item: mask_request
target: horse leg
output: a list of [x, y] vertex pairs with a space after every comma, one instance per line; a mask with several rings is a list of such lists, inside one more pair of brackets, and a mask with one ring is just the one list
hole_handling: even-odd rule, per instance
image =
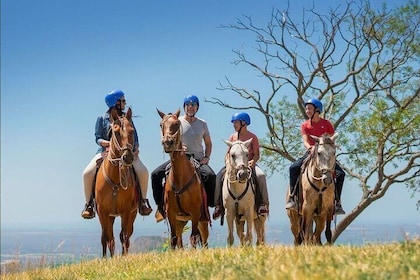
[[254, 225], [257, 237], [257, 241], [256, 245], [258, 246], [266, 244], [265, 243], [265, 223], [266, 217], [264, 216], [256, 216], [258, 217], [254, 219]]
[[130, 238], [133, 232], [133, 226], [135, 218], [136, 218], [137, 212], [132, 212], [128, 209], [129, 213], [130, 214], [121, 216], [121, 226], [120, 239], [122, 246], [122, 255], [124, 256], [128, 254], [128, 252], [130, 244]]
[[327, 241], [327, 244], [331, 245], [332, 244], [332, 240], [331, 223], [333, 215], [332, 214], [332, 210], [330, 214], [329, 212], [327, 215], [326, 222], [325, 236]]
[[325, 215], [322, 215], [315, 218], [315, 231], [313, 236], [314, 242], [317, 245], [322, 245], [321, 238], [322, 231], [324, 230], [326, 219], [325, 220]]
[[226, 217], [228, 228], [227, 244], [230, 248], [232, 246], [234, 242], [233, 229], [233, 218], [231, 213], [227, 213]]
[[113, 257], [115, 246], [114, 242], [113, 229], [114, 218], [113, 217], [109, 217], [106, 213], [100, 213], [99, 211], [98, 215], [99, 217], [102, 230], [101, 238], [102, 250], [102, 257], [105, 258], [107, 257], [107, 248], [108, 250], [109, 248], [110, 256]]
[[177, 238], [176, 231], [177, 223], [176, 218], [172, 215], [168, 215], [168, 219], [171, 233], [170, 243], [171, 247], [171, 249], [175, 250], [177, 243]]
[[244, 226], [245, 222], [240, 220], [240, 218], [236, 217], [235, 220], [236, 226], [236, 230], [241, 246], [244, 246], [245, 244]]
[[313, 214], [307, 212], [310, 212], [308, 211], [304, 211], [303, 214], [302, 221], [303, 237], [304, 241], [303, 239], [305, 245], [309, 245], [311, 243], [312, 233], [313, 221], [311, 217], [309, 217]]
[[253, 219], [252, 214], [247, 217], [246, 226], [246, 231], [245, 242], [246, 246], [252, 246], [253, 238], [252, 229], [253, 231]]
[[193, 218], [191, 222], [192, 224], [191, 234], [190, 239], [190, 243], [192, 247], [192, 248], [196, 248], [197, 244], [197, 243], [201, 241], [200, 234], [200, 232], [198, 228], [199, 222], [199, 216], [197, 217], [193, 216]]
[[178, 221], [177, 219], [176, 224], [176, 232], [175, 230], [176, 238], [176, 246], [180, 249], [184, 248], [183, 247], [183, 243], [182, 234], [184, 230], [185, 226], [188, 223], [185, 221]]
[[199, 228], [201, 239], [201, 243], [202, 247], [207, 248], [208, 248], [208, 241], [209, 233], [208, 222], [206, 221], [200, 221], [198, 226]]

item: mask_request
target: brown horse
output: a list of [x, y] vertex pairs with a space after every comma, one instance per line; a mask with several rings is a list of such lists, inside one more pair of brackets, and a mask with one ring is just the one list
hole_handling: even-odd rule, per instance
[[[337, 133], [330, 137], [326, 133], [321, 137], [311, 136], [317, 143], [313, 148], [310, 155], [306, 160], [303, 166], [303, 170], [300, 177], [301, 186], [298, 200], [298, 209], [288, 209], [287, 213], [289, 217], [291, 225], [291, 229], [294, 236], [294, 244], [298, 245], [304, 242], [304, 244], [313, 244], [322, 245], [321, 238], [321, 233], [325, 228], [325, 234], [328, 244], [331, 244], [331, 223], [334, 213], [334, 207], [335, 191], [333, 175], [334, 173], [336, 148], [335, 141], [338, 135]], [[315, 232], [313, 227], [315, 221]]]
[[208, 246], [207, 242], [209, 234], [208, 226], [209, 220], [208, 210], [205, 202], [205, 191], [202, 185], [200, 177], [194, 165], [187, 156], [183, 149], [181, 140], [182, 134], [182, 130], [181, 123], [179, 119], [180, 110], [178, 109], [174, 114], [165, 114], [157, 109], [158, 113], [162, 119], [160, 123], [162, 138], [162, 144], [165, 152], [170, 154], [171, 167], [165, 183], [165, 193], [164, 198], [166, 217], [168, 218], [171, 231], [171, 248], [183, 248], [182, 234], [188, 221], [191, 220], [191, 230], [190, 243], [194, 249], [199, 242], [204, 247]]
[[119, 117], [115, 109], [110, 112], [111, 122], [111, 131], [110, 148], [107, 156], [103, 161], [98, 171], [95, 188], [96, 209], [102, 229], [101, 241], [103, 250], [103, 257], [107, 257], [107, 247], [112, 258], [115, 251], [115, 244], [113, 232], [113, 224], [117, 216], [121, 216], [121, 225], [120, 240], [122, 244], [122, 255], [127, 255], [130, 243], [130, 238], [133, 232], [133, 226], [137, 213], [137, 206], [134, 174], [132, 166], [134, 159], [133, 147], [134, 143], [134, 128], [131, 121], [132, 113], [130, 108], [123, 117]]

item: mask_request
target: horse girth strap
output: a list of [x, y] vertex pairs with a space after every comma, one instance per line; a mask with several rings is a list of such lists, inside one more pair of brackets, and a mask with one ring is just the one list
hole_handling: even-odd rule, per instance
[[235, 195], [231, 192], [230, 188], [228, 188], [229, 194], [234, 200], [238, 201], [242, 199], [248, 191], [250, 183], [249, 179], [246, 184], [246, 188], [245, 189], [239, 197], [235, 197]]
[[174, 195], [179, 196], [183, 193], [189, 189], [189, 187], [193, 184], [195, 177], [196, 179], [197, 173], [196, 175], [195, 171], [193, 175], [187, 184], [183, 186], [180, 190], [177, 189], [177, 185], [173, 182], [173, 179], [171, 183], [170, 182], [171, 190], [176, 194]]
[[193, 180], [197, 177], [197, 173], [195, 171], [192, 177], [188, 183], [181, 188], [181, 190], [177, 190], [176, 187], [177, 187], [173, 182], [173, 181], [169, 184], [171, 185], [171, 189], [174, 193], [176, 198], [176, 200], [179, 210], [183, 215], [188, 215], [182, 207], [182, 205], [180, 199], [181, 194], [188, 190], [195, 180]]
[[102, 167], [103, 175], [107, 183], [111, 185], [113, 190], [114, 190], [114, 192], [118, 191], [118, 190], [120, 186], [121, 185], [114, 182], [110, 179], [106, 173], [105, 169], [102, 164]]

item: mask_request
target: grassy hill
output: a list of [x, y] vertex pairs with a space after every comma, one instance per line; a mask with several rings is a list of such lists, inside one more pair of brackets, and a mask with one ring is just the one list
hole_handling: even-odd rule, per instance
[[202, 249], [193, 250], [189, 249], [174, 251], [134, 254], [124, 257], [119, 256], [111, 259], [97, 259], [71, 264], [64, 264], [54, 268], [40, 268], [12, 274], [2, 274], [1, 279], [168, 279], [312, 279], [420, 279], [420, 240], [413, 240], [397, 243], [378, 245], [350, 246], [303, 247], [281, 246], [268, 246], [245, 248], [234, 247], [230, 248]]

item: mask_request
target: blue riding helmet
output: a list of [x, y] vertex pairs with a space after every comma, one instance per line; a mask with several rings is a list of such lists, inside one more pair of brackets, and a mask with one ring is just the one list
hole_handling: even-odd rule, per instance
[[323, 109], [323, 106], [320, 100], [316, 99], [312, 98], [314, 99], [309, 99], [309, 100], [305, 102], [305, 107], [308, 104], [312, 104], [317, 110], [318, 108], [319, 113], [321, 113]]
[[250, 125], [251, 121], [250, 117], [247, 113], [243, 112], [239, 112], [237, 113], [236, 113], [232, 116], [231, 120], [232, 124], [233, 122], [238, 120], [243, 121], [248, 125]]
[[110, 108], [116, 105], [116, 103], [120, 98], [124, 96], [124, 95], [123, 91], [119, 90], [113, 90], [106, 95], [105, 100], [106, 103], [109, 108]]
[[185, 97], [184, 100], [183, 106], [185, 107], [185, 105], [192, 102], [197, 103], [198, 108], [199, 106], [199, 98], [197, 96], [193, 95], [189, 95]]

